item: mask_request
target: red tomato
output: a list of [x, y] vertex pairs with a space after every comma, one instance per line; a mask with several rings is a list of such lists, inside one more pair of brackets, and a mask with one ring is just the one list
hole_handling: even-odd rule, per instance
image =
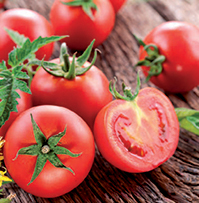
[[[36, 12], [28, 9], [18, 8], [14, 8], [16, 9], [10, 9], [1, 13], [0, 16], [0, 61], [5, 60], [6, 62], [8, 58], [8, 54], [12, 51], [14, 46], [16, 46], [16, 45], [9, 36], [4, 29], [4, 27], [14, 30], [24, 35], [30, 39], [32, 41], [36, 39], [40, 36], [45, 37], [49, 37], [53, 35], [53, 30], [52, 26], [43, 16]], [[51, 57], [53, 50], [53, 43], [44, 46], [39, 49], [36, 53], [37, 59], [42, 59], [45, 55], [45, 60], [47, 60]]]
[[3, 136], [4, 137], [8, 129], [12, 123], [17, 117], [18, 116], [24, 111], [28, 109], [33, 106], [32, 105], [31, 94], [26, 93], [19, 90], [16, 90], [20, 96], [21, 97], [17, 99], [18, 103], [17, 108], [18, 112], [11, 112], [9, 119], [5, 122], [5, 123], [0, 129], [0, 136]]
[[[5, 164], [9, 173], [18, 186], [27, 192], [37, 196], [48, 198], [60, 196], [70, 191], [81, 183], [87, 176], [92, 166], [94, 160], [95, 150], [94, 139], [89, 127], [87, 125], [80, 117], [73, 112], [63, 107], [52, 106], [44, 106], [34, 107], [24, 112], [16, 119], [7, 132], [5, 139], [6, 140], [3, 152]], [[18, 150], [22, 148], [37, 144], [33, 132], [33, 126], [32, 126], [30, 114], [32, 114], [35, 121], [46, 138], [48, 139], [54, 135], [64, 131], [66, 126], [66, 132], [57, 145], [68, 149], [73, 153], [81, 153], [81, 155], [73, 158], [68, 155], [57, 155], [60, 161], [67, 167], [69, 167], [73, 170], [74, 174], [65, 168], [58, 168], [54, 166], [47, 160], [40, 174], [31, 184], [27, 185], [30, 181], [33, 174], [37, 158], [37, 156], [27, 155], [19, 155], [15, 160]]]
[[[165, 56], [166, 58], [162, 65], [163, 71], [157, 76], [152, 76], [150, 80], [152, 82], [159, 87], [169, 92], [176, 93], [180, 93], [187, 92], [191, 90], [199, 84], [199, 54], [196, 53], [199, 48], [199, 28], [193, 25], [183, 22], [170, 21], [162, 24], [158, 26], [149, 33], [144, 40], [146, 45], [151, 44], [155, 44], [159, 50], [159, 54]], [[140, 52], [140, 60], [143, 60], [148, 54], [144, 51], [142, 46]], [[149, 73], [149, 67], [143, 66], [142, 69], [147, 77]]]
[[0, 8], [3, 8], [5, 3], [5, 0], [0, 0]]
[[173, 106], [168, 98], [160, 91], [154, 88], [147, 87], [141, 90], [136, 98], [132, 101], [128, 101], [120, 99], [114, 100], [104, 107], [97, 115], [94, 126], [94, 135], [96, 142], [98, 148], [104, 158], [113, 165], [122, 170], [129, 172], [137, 173], [149, 171], [157, 167], [172, 156], [177, 146], [179, 137], [179, 126], [177, 117]]
[[109, 0], [113, 6], [115, 11], [116, 14], [126, 2], [126, 0]]
[[[101, 44], [108, 36], [112, 30], [114, 26], [115, 18], [115, 13], [111, 4], [108, 0], [94, 0], [94, 2], [97, 6], [97, 11], [93, 10], [94, 19], [92, 20], [83, 10], [81, 6], [75, 7], [69, 6], [62, 4], [60, 0], [55, 0], [50, 12], [50, 19], [55, 31], [55, 35], [70, 35], [61, 41], [66, 42], [67, 46], [72, 49], [79, 50], [84, 50], [90, 43], [94, 38], [95, 40], [94, 48]], [[63, 0], [63, 2], [68, 2], [72, 0]]]
[[[78, 76], [71, 80], [66, 79], [61, 77], [56, 77], [48, 73], [42, 68], [37, 71], [32, 81], [31, 86], [33, 105], [51, 104], [61, 106], [68, 108], [76, 113], [84, 119], [91, 128], [92, 128], [95, 118], [100, 109], [112, 100], [112, 96], [108, 88], [109, 84], [108, 80], [101, 70], [99, 70], [96, 66], [92, 66], [87, 72], [82, 75]], [[55, 59], [50, 62], [59, 63], [59, 59]], [[83, 65], [86, 67], [91, 63], [87, 62]]]

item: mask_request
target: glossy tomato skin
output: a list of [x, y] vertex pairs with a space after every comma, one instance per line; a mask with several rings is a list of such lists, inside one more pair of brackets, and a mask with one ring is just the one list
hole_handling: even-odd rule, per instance
[[[109, 91], [109, 82], [108, 80], [101, 70], [99, 70], [96, 66], [92, 66], [91, 69], [84, 74], [80, 76], [76, 76], [73, 80], [68, 80], [60, 77], [56, 77], [48, 73], [42, 68], [39, 69], [35, 75], [32, 81], [31, 86], [33, 105], [37, 105], [48, 104], [62, 106], [68, 108], [76, 113], [83, 118], [92, 129], [96, 115], [100, 111], [102, 107], [109, 103], [112, 99], [112, 95]], [[51, 61], [58, 64], [60, 59], [55, 59]], [[90, 62], [85, 62], [85, 67], [89, 66]]]
[[94, 126], [94, 135], [97, 146], [103, 157], [114, 166], [124, 171], [134, 173], [147, 172], [157, 167], [171, 157], [175, 151], [178, 143], [179, 135], [179, 124], [173, 107], [169, 99], [161, 92], [153, 88], [143, 88], [139, 93], [137, 98], [132, 102], [121, 100], [114, 100], [103, 108], [97, 115]]
[[115, 11], [115, 13], [119, 12], [119, 11], [126, 2], [126, 0], [109, 0], [113, 6], [113, 7]]
[[5, 123], [0, 129], [0, 136], [3, 136], [4, 137], [8, 129], [14, 120], [24, 111], [32, 107], [32, 99], [31, 94], [26, 93], [19, 90], [16, 90], [17, 92], [20, 96], [21, 97], [16, 100], [18, 101], [17, 110], [19, 111], [15, 112], [11, 112], [9, 119], [5, 122]]
[[[43, 16], [36, 12], [28, 9], [20, 8], [13, 8], [15, 9], [10, 9], [5, 11], [0, 14], [0, 37], [1, 35], [0, 42], [0, 61], [5, 60], [6, 62], [8, 58], [8, 54], [12, 51], [14, 46], [16, 46], [16, 45], [9, 36], [4, 29], [4, 27], [6, 27], [26, 36], [27, 37], [32, 41], [38, 38], [39, 36], [44, 37], [49, 37], [53, 35], [54, 33], [52, 26]], [[53, 50], [54, 43], [50, 43], [40, 48], [36, 53], [36, 57], [39, 59], [43, 59], [45, 55], [45, 60], [47, 60], [51, 57]]]
[[[45, 106], [34, 107], [22, 113], [15, 121], [9, 129], [6, 135], [4, 149], [4, 156], [5, 164], [9, 173], [16, 183], [20, 187], [27, 192], [37, 196], [49, 198], [60, 196], [70, 191], [79, 185], [87, 176], [92, 166], [94, 159], [95, 149], [93, 136], [87, 124], [75, 113], [63, 107], [44, 105]], [[31, 145], [36, 144], [35, 138], [34, 138], [32, 125], [30, 117], [30, 113], [32, 113], [34, 119], [45, 136], [48, 138], [60, 132], [63, 132], [66, 126], [66, 134], [61, 139], [58, 145], [62, 147], [65, 147], [74, 153], [83, 153], [79, 156], [73, 158], [67, 155], [57, 155], [61, 161], [66, 167], [70, 167], [74, 172], [74, 174], [67, 170], [62, 168], [56, 168], [48, 160], [39, 176], [29, 185], [27, 185], [30, 181], [33, 173], [36, 161], [36, 156], [24, 155], [19, 155], [17, 159], [13, 160], [16, 156], [19, 149]]]
[[[112, 30], [114, 26], [115, 20], [115, 15], [114, 10], [111, 4], [108, 0], [94, 0], [94, 3], [97, 5], [98, 9], [97, 11], [93, 11], [94, 16], [93, 20], [84, 12], [80, 6], [76, 7], [67, 6], [62, 4], [60, 0], [55, 0], [50, 12], [50, 19], [54, 29], [56, 35], [70, 35], [61, 41], [66, 42], [67, 46], [71, 49], [76, 50], [85, 50], [94, 38], [95, 40], [94, 48], [102, 43], [108, 36]], [[71, 0], [63, 0], [63, 2], [68, 2]]]
[[[191, 90], [199, 84], [199, 62], [199, 53], [195, 50], [199, 50], [199, 28], [193, 25], [183, 22], [173, 21], [169, 21], [158, 26], [149, 33], [143, 41], [147, 44], [153, 43], [158, 47], [160, 54], [165, 56], [166, 58], [162, 65], [164, 69], [160, 75], [151, 77], [151, 82], [157, 86], [168, 92], [175, 93], [182, 93], [187, 92]], [[146, 53], [141, 47], [140, 52], [140, 61], [146, 57]], [[145, 75], [148, 75], [147, 72], [150, 68], [143, 66], [142, 68]]]

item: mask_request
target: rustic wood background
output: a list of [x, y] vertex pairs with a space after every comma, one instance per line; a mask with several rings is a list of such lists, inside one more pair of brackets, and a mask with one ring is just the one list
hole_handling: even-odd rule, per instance
[[[104, 160], [97, 150], [93, 167], [85, 181], [75, 189], [69, 193], [58, 198], [50, 199], [45, 199], [33, 196], [25, 192], [15, 184], [9, 184], [5, 186], [5, 190], [6, 194], [13, 193], [17, 195], [12, 202], [21, 203], [51, 203], [80, 203], [84, 202], [89, 203], [112, 203], [116, 202], [125, 203], [145, 203], [171, 203], [175, 202], [180, 203], [194, 202], [199, 203], [199, 137], [181, 129], [179, 144], [175, 154], [165, 163], [151, 172], [140, 174], [132, 174], [120, 171]], [[199, 0], [153, 0], [146, 2], [142, 0], [130, 0], [117, 15], [116, 22], [114, 29], [109, 37], [102, 45], [98, 47], [102, 52], [98, 56], [96, 64], [106, 75], [110, 81], [116, 75], [118, 78], [117, 88], [120, 89], [122, 80], [123, 82], [135, 89], [136, 79], [136, 74], [132, 67], [138, 61], [138, 46], [133, 36], [134, 33], [141, 38], [145, 37], [147, 33], [162, 22], [172, 20], [186, 21], [194, 24], [199, 25]], [[6, 10], [17, 7], [28, 8], [36, 11], [43, 15], [49, 20], [49, 13], [53, 0], [8, 0], [6, 4]], [[183, 95], [175, 94], [167, 94], [175, 107], [185, 107], [199, 110], [199, 88], [196, 88], [192, 91]], [[56, 44], [53, 57], [57, 57], [59, 53], [59, 44]], [[142, 87], [153, 86], [150, 82], [146, 84], [142, 83]], [[143, 75], [141, 74], [142, 81], [144, 81]]]

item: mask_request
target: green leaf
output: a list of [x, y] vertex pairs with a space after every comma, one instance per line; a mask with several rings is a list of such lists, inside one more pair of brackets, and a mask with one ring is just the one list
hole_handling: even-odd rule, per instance
[[40, 153], [37, 158], [37, 159], [33, 175], [32, 176], [31, 181], [27, 184], [29, 185], [36, 179], [43, 169], [47, 161], [47, 155], [42, 154]]
[[31, 116], [31, 120], [33, 128], [33, 132], [34, 132], [35, 139], [37, 143], [40, 148], [45, 144], [47, 140], [45, 136], [42, 132], [37, 124], [33, 118], [33, 116], [34, 115], [30, 114]]
[[64, 131], [59, 133], [55, 135], [50, 137], [47, 142], [47, 144], [48, 144], [50, 148], [54, 148], [59, 142], [61, 138], [65, 135], [66, 131], [66, 126], [64, 130]]
[[28, 38], [23, 35], [18, 33], [18, 32], [11, 29], [7, 29], [9, 28], [4, 27], [5, 30], [10, 37], [18, 46], [22, 47], [24, 43]]
[[0, 203], [9, 203], [13, 200], [11, 200], [7, 198], [2, 198], [1, 200], [0, 198]]
[[24, 62], [24, 61], [30, 57], [32, 57], [32, 53], [33, 55], [38, 49], [47, 44], [53, 42], [58, 41], [66, 37], [67, 36], [58, 37], [60, 36], [54, 36], [42, 38], [41, 36], [32, 42], [28, 39], [23, 43], [22, 47], [16, 48], [12, 51], [11, 51], [9, 55], [8, 64], [12, 66], [13, 67], [17, 66]]
[[180, 127], [185, 129], [186, 130], [187, 130], [197, 135], [199, 135], [199, 111], [191, 109], [183, 108], [177, 108], [175, 109], [180, 125]]

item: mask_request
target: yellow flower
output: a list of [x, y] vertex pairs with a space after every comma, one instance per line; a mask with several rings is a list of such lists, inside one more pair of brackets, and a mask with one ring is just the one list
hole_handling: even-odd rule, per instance
[[[1, 149], [3, 146], [5, 142], [5, 141], [1, 135], [0, 138], [0, 151]], [[0, 152], [0, 165], [1, 167], [1, 162], [4, 158], [2, 153]]]
[[5, 176], [6, 171], [7, 173], [6, 167], [5, 169], [4, 167], [5, 171], [0, 171], [0, 188], [2, 186], [3, 182], [12, 182], [12, 181], [9, 177]]

